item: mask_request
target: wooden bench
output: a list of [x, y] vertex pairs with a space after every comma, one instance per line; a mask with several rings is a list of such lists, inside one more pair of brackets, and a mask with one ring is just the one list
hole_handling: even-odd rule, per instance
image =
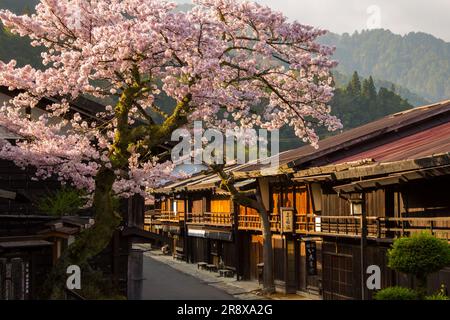
[[233, 270], [229, 269], [219, 269], [218, 272], [219, 272], [219, 276], [222, 277], [227, 277], [231, 278], [233, 277], [235, 272]]
[[180, 253], [176, 252], [178, 253], [175, 253], [174, 257], [176, 260], [183, 261], [185, 260], [185, 258], [184, 254]]
[[200, 269], [205, 270], [207, 265], [209, 265], [205, 262], [198, 262], [197, 264], [197, 268]]
[[212, 264], [207, 264], [206, 266], [206, 270], [207, 270], [211, 272], [217, 272], [218, 268], [216, 265]]

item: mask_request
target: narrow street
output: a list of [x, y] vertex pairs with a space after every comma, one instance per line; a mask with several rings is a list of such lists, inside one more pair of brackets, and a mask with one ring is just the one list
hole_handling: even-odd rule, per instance
[[142, 290], [142, 299], [147, 300], [233, 300], [236, 298], [219, 289], [205, 283], [200, 280], [176, 270], [167, 265], [157, 261], [150, 257], [144, 255], [143, 276], [144, 278]]

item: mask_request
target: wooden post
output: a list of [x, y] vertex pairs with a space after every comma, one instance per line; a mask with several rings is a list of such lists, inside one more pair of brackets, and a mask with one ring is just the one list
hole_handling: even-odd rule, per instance
[[239, 205], [237, 205], [231, 198], [231, 209], [233, 216], [233, 227], [235, 250], [235, 260], [236, 276], [236, 280], [239, 281], [240, 279], [241, 274], [240, 251], [240, 245], [239, 240], [240, 242], [239, 231]]
[[361, 253], [360, 251], [361, 257], [361, 299], [364, 300], [366, 299], [365, 289], [366, 289], [365, 277], [366, 273], [366, 258], [367, 234], [367, 225], [366, 208], [365, 195], [364, 191], [361, 195], [362, 199], [362, 203], [361, 226]]
[[185, 210], [184, 217], [184, 223], [183, 221], [184, 227], [183, 235], [184, 237], [183, 245], [184, 249], [184, 257], [186, 262], [188, 263], [190, 262], [189, 255], [189, 240], [187, 223], [189, 210], [189, 201], [185, 193], [184, 198], [184, 206]]

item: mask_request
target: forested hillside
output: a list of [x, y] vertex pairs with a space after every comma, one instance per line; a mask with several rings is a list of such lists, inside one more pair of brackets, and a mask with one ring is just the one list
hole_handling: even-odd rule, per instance
[[[413, 107], [411, 104], [389, 88], [381, 87], [378, 91], [372, 77], [366, 79], [360, 78], [357, 72], [354, 72], [350, 80], [346, 85], [335, 90], [335, 94], [330, 104], [332, 108], [332, 113], [337, 116], [341, 120], [344, 127], [343, 130], [347, 130], [375, 120], [387, 115], [395, 113], [409, 109]], [[280, 150], [286, 150], [303, 145], [296, 137], [290, 128], [284, 128], [280, 135]], [[322, 130], [318, 132], [322, 139], [334, 133]]]
[[375, 78], [389, 81], [408, 89], [432, 102], [440, 100], [450, 99], [450, 44], [431, 35], [423, 33], [410, 33], [404, 36], [394, 34], [388, 30], [372, 30], [358, 33], [338, 35], [330, 33], [322, 38], [322, 42], [336, 46], [335, 59], [339, 61], [338, 70], [345, 74], [350, 74], [355, 70], [365, 77], [371, 75]]
[[[425, 105], [431, 103], [422, 97], [406, 88], [392, 82], [384, 80], [380, 80], [373, 77], [374, 84], [377, 89], [378, 90], [382, 88], [388, 88], [396, 93], [409, 102], [412, 106], [420, 106]], [[340, 88], [346, 87], [348, 83], [352, 78], [352, 73], [344, 74], [336, 70], [332, 72], [335, 80], [335, 87]]]

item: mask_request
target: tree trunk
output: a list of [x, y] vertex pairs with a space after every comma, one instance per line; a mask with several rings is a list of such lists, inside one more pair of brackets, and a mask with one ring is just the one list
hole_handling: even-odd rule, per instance
[[417, 291], [419, 298], [419, 299], [423, 300], [427, 294], [427, 276], [423, 274], [418, 274], [417, 276], [416, 274], [417, 284]]
[[[260, 217], [262, 226], [263, 242], [263, 260], [264, 264], [263, 275], [263, 289], [265, 293], [270, 294], [275, 292], [273, 265], [274, 262], [273, 257], [272, 236], [269, 215], [263, 203], [259, 186], [254, 193], [253, 191], [251, 196], [246, 192], [239, 191], [235, 186], [235, 182], [233, 176], [224, 171], [224, 165], [209, 164], [210, 168], [217, 173], [221, 180], [220, 188], [230, 193], [234, 202], [235, 200], [238, 204], [255, 209]], [[251, 197], [255, 196], [256, 200]]]
[[93, 206], [95, 214], [95, 222], [94, 226], [82, 232], [77, 238], [75, 242], [66, 249], [52, 270], [44, 286], [44, 289], [42, 294], [43, 298], [58, 299], [63, 299], [67, 276], [66, 271], [68, 266], [73, 265], [77, 265], [82, 269], [81, 280], [81, 288], [83, 288], [83, 268], [87, 263], [89, 259], [97, 255], [106, 248], [112, 238], [113, 233], [120, 223], [121, 219], [119, 215], [114, 212], [112, 197], [112, 187], [115, 180], [115, 174], [111, 169], [101, 168], [96, 177], [96, 183]]
[[260, 192], [258, 187], [256, 194], [256, 198], [258, 203], [258, 212], [262, 223], [263, 243], [263, 260], [264, 264], [263, 275], [263, 286], [265, 293], [270, 294], [275, 293], [274, 276], [274, 271], [273, 267], [274, 261], [273, 256], [272, 235], [269, 214], [265, 208], [262, 200]]

